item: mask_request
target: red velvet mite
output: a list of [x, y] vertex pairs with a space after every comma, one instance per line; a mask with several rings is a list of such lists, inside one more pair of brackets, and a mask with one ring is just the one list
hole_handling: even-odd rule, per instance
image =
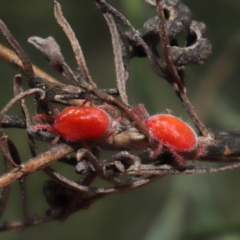
[[93, 139], [106, 138], [113, 133], [112, 127], [114, 128], [112, 119], [108, 113], [104, 111], [105, 107], [107, 109], [109, 108], [105, 106], [70, 106], [72, 107], [67, 107], [55, 117], [49, 116], [44, 114], [40, 114], [32, 119], [36, 122], [43, 119], [53, 121], [53, 125], [45, 124], [38, 124], [32, 127], [39, 130], [45, 129], [52, 132], [56, 132], [59, 136], [52, 143], [56, 143], [61, 136], [70, 141], [92, 140]]
[[144, 106], [141, 103], [138, 107], [133, 109], [133, 113], [138, 117], [145, 123], [149, 130], [150, 137], [150, 141], [155, 140], [159, 141], [159, 145], [155, 151], [150, 149], [151, 156], [156, 157], [160, 154], [163, 146], [167, 146], [171, 153], [180, 161], [186, 165], [186, 161], [176, 152], [189, 152], [195, 149], [198, 145], [198, 141], [197, 136], [193, 129], [186, 123], [180, 119], [170, 114], [159, 114], [152, 116], [150, 116]]
[[197, 137], [195, 133], [191, 127], [186, 123], [180, 119], [172, 115], [168, 114], [159, 114], [153, 116], [146, 120], [146, 124], [154, 137], [155, 138], [161, 143], [164, 145], [171, 147], [173, 150], [181, 152], [187, 152], [192, 150], [196, 148], [197, 144]]

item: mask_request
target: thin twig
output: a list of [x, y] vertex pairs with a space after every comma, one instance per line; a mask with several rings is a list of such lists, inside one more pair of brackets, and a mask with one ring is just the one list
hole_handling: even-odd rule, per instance
[[129, 73], [126, 68], [127, 67], [129, 66], [125, 66], [124, 59], [124, 54], [126, 54], [127, 50], [121, 38], [121, 37], [125, 37], [120, 35], [117, 24], [114, 20], [113, 16], [111, 14], [107, 13], [103, 13], [104, 16], [110, 30], [112, 42], [114, 57], [115, 64], [115, 68], [117, 79], [117, 84], [121, 99], [127, 106], [129, 106], [128, 99], [126, 91], [126, 83], [129, 77]]
[[159, 18], [159, 31], [160, 37], [162, 44], [163, 52], [167, 67], [168, 67], [169, 71], [169, 72], [174, 80], [172, 83], [174, 90], [178, 92], [178, 91], [186, 93], [186, 89], [182, 81], [179, 76], [175, 66], [174, 66], [171, 55], [170, 50], [170, 43], [169, 38], [167, 34], [167, 29], [165, 17], [164, 13], [163, 2], [162, 0], [157, 0], [157, 10]]
[[37, 157], [31, 159], [25, 163], [22, 164], [5, 174], [0, 177], [0, 188], [2, 188], [12, 183], [18, 179], [29, 174], [45, 167], [51, 163], [69, 154], [75, 150], [75, 148], [71, 146], [64, 144], [58, 144], [53, 147], [49, 150], [48, 151], [38, 155]]
[[25, 222], [26, 221], [22, 222], [18, 221], [6, 222], [3, 223], [1, 227], [0, 225], [0, 232], [16, 229], [17, 230], [22, 231], [24, 228], [32, 226], [37, 226], [43, 223], [50, 222], [48, 221], [53, 221], [53, 219], [46, 216], [39, 217], [35, 216], [33, 216], [29, 221]]
[[199, 135], [207, 137], [211, 135], [207, 128], [205, 126], [201, 119], [198, 116], [193, 106], [189, 100], [186, 94], [186, 89], [184, 85], [172, 60], [172, 58], [170, 50], [170, 43], [169, 38], [167, 33], [166, 20], [164, 14], [163, 1], [161, 0], [156, 0], [157, 6], [157, 11], [159, 18], [159, 31], [160, 37], [162, 44], [163, 52], [167, 67], [170, 74], [170, 78], [168, 78], [169, 82], [172, 84], [173, 88], [177, 94], [180, 98], [183, 105], [189, 114], [193, 121], [199, 131]]
[[64, 17], [61, 9], [61, 5], [56, 1], [54, 1], [54, 11], [55, 17], [58, 23], [62, 28], [66, 35], [69, 39], [74, 39], [74, 41], [71, 41], [73, 51], [76, 58], [77, 63], [79, 68], [84, 71], [84, 73], [87, 78], [88, 82], [92, 84], [94, 86], [96, 86], [97, 85], [93, 82], [90, 74], [87, 67], [83, 53], [77, 38], [76, 38], [75, 34], [72, 30], [70, 26]]
[[[20, 185], [21, 195], [22, 204], [24, 219], [25, 221], [29, 221], [29, 217], [27, 201], [27, 196], [26, 183], [26, 179], [27, 178], [23, 177], [19, 179], [18, 178], [19, 187]], [[22, 162], [19, 153], [14, 143], [7, 137], [5, 137], [5, 140], [7, 144], [9, 151], [11, 154], [12, 158], [18, 167]]]
[[[0, 219], [1, 219], [5, 209], [7, 205], [8, 199], [10, 192], [10, 190], [11, 186], [9, 185], [5, 187], [2, 190], [0, 201]], [[11, 165], [9, 161], [3, 156], [4, 160], [4, 171], [7, 172], [11, 169]]]
[[61, 183], [61, 184], [65, 184], [65, 186], [70, 187], [74, 190], [76, 190], [85, 193], [92, 193], [99, 194], [97, 193], [104, 194], [109, 194], [126, 191], [140, 187], [149, 183], [150, 180], [148, 179], [139, 179], [134, 181], [136, 182], [131, 182], [131, 183], [119, 186], [107, 188], [103, 188], [91, 187], [80, 185], [68, 179], [57, 172], [52, 173], [58, 178], [60, 179]]
[[[25, 68], [24, 68], [22, 63], [18, 56], [17, 57], [16, 53], [1, 44], [0, 45], [0, 58], [2, 59], [9, 64], [13, 66], [19, 70], [24, 74], [27, 75]], [[37, 76], [43, 79], [44, 84], [48, 87], [52, 87], [53, 85], [60, 84], [60, 82], [42, 70], [36, 66], [34, 65], [32, 65], [35, 76]]]
[[[147, 137], [149, 133], [147, 128], [143, 122], [137, 117], [132, 113], [131, 109], [124, 104], [122, 103], [112, 96], [100, 91], [96, 88], [96, 84], [91, 80], [87, 79], [89, 80], [86, 84], [86, 86], [82, 86], [80, 83], [80, 86], [84, 88], [87, 92], [91, 93], [96, 96], [100, 99], [106, 102], [115, 106], [121, 111], [125, 114], [128, 119], [134, 122], [133, 125], [142, 133]], [[55, 1], [55, 14], [56, 19], [60, 25], [63, 29], [69, 40], [73, 49], [76, 48], [79, 50], [74, 50], [77, 59], [81, 59], [83, 66], [87, 67], [85, 63], [84, 58], [82, 52], [77, 48], [80, 48], [78, 40], [77, 40], [73, 31], [67, 21], [64, 17], [59, 3]], [[85, 68], [86, 74], [88, 73], [88, 72]]]
[[[240, 162], [229, 165], [213, 167], [209, 167], [205, 166], [201, 167], [201, 166], [194, 167], [190, 166], [185, 169], [180, 169], [182, 170], [175, 169], [168, 165], [166, 166], [168, 167], [162, 166], [158, 166], [146, 165], [142, 164], [141, 174], [144, 175], [149, 175], [147, 174], [154, 175], [173, 175], [192, 174], [200, 174], [213, 173], [217, 173], [223, 171], [236, 169], [240, 168]], [[137, 173], [131, 170], [130, 171], [126, 173], [130, 175], [134, 175]]]
[[[20, 107], [25, 119], [26, 123], [26, 127], [29, 128], [31, 124], [30, 115], [28, 109], [26, 105], [25, 100], [23, 97], [20, 101]], [[21, 85], [21, 80], [22, 78], [20, 74], [16, 74], [18, 75], [15, 75], [14, 80], [13, 87], [14, 85], [14, 96], [16, 96], [24, 91], [23, 90], [23, 89]]]
[[[63, 213], [60, 219], [61, 222], [65, 221], [71, 214], [78, 210], [78, 205], [82, 198], [83, 200], [86, 193], [84, 192], [78, 191], [75, 196], [72, 200], [70, 204], [67, 207]], [[88, 172], [84, 178], [81, 183], [81, 185], [88, 186], [92, 184], [97, 177], [97, 174], [94, 172]]]
[[160, 59], [157, 59], [150, 48], [142, 38], [140, 35], [140, 32], [134, 28], [134, 27], [128, 20], [125, 16], [112, 6], [108, 4], [105, 0], [95, 0], [97, 5], [102, 11], [103, 13], [106, 11], [113, 15], [114, 17], [118, 18], [121, 23], [122, 23], [131, 30], [134, 34], [134, 40], [138, 42], [143, 48], [148, 58], [155, 73], [159, 76], [164, 78], [166, 77], [164, 72], [161, 70], [164, 68], [163, 64]]
[[34, 79], [35, 77], [31, 62], [29, 58], [18, 43], [14, 38], [10, 31], [9, 31], [7, 27], [1, 19], [0, 20], [0, 29], [2, 33], [15, 52], [21, 60], [27, 75], [29, 78], [29, 87], [34, 87], [35, 83], [34, 84]]
[[0, 126], [2, 122], [4, 116], [11, 107], [16, 103], [26, 97], [35, 93], [39, 93], [41, 95], [41, 99], [44, 99], [45, 97], [45, 92], [42, 90], [38, 88], [33, 88], [21, 93], [16, 96], [11, 100], [8, 103], [2, 110], [0, 113]]
[[78, 155], [80, 155], [81, 153], [82, 157], [80, 158], [86, 157], [92, 165], [95, 171], [99, 177], [113, 184], [117, 185], [121, 185], [124, 183], [119, 180], [113, 179], [115, 178], [105, 176], [101, 165], [99, 164], [99, 160], [88, 150], [83, 148], [78, 150]]

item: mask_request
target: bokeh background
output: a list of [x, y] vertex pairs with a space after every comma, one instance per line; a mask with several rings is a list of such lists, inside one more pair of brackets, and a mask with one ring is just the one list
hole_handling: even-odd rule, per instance
[[[190, 176], [169, 176], [150, 185], [134, 191], [110, 196], [94, 204], [88, 209], [76, 213], [63, 223], [53, 222], [36, 227], [26, 229], [22, 232], [13, 231], [1, 233], [0, 238], [5, 240], [26, 239], [71, 239], [91, 240], [104, 239], [125, 240], [136, 239], [149, 240], [162, 239], [166, 240], [183, 239], [240, 239], [240, 170], [219, 173]], [[240, 1], [232, 0], [183, 0], [193, 13], [193, 19], [203, 21], [208, 26], [205, 35], [213, 43], [213, 55], [204, 65], [193, 65], [186, 68], [187, 78], [188, 94], [198, 113], [208, 127], [220, 130], [230, 130], [239, 129], [240, 123], [239, 91], [240, 87], [240, 71], [237, 67], [240, 63]], [[68, 63], [75, 69], [76, 65], [69, 43], [53, 17], [53, 0], [0, 0], [0, 17], [7, 25], [15, 37], [34, 63], [47, 72], [62, 80], [53, 70], [49, 68], [44, 58], [34, 47], [27, 43], [27, 39], [31, 36], [47, 37], [52, 36], [57, 40]], [[94, 79], [101, 88], [115, 87], [115, 76], [111, 43], [109, 31], [103, 18], [92, 0], [59, 0], [65, 16], [73, 28], [82, 46], [91, 73]], [[131, 105], [144, 103], [150, 113], [163, 112], [166, 108], [172, 109], [177, 116], [181, 116], [185, 120], [191, 122], [171, 88], [166, 82], [154, 75], [149, 64], [146, 59], [134, 59], [131, 63], [131, 76], [128, 85], [128, 93]], [[155, 9], [146, 4], [143, 0], [111, 0], [107, 1], [112, 4], [125, 14], [136, 28], [141, 28], [143, 23], [149, 18], [155, 15]], [[48, 206], [42, 196], [42, 184], [47, 178], [41, 171], [28, 176], [29, 211], [33, 214], [42, 214]], [[1, 109], [12, 97], [12, 80], [17, 71], [0, 59], [0, 105]], [[17, 184], [13, 184], [10, 199], [3, 220], [17, 220], [22, 218], [20, 192]], [[30, 158], [25, 130], [5, 130], [14, 141], [19, 149], [23, 161]], [[55, 167], [70, 177], [75, 170], [55, 163]], [[28, 102], [31, 114], [35, 114], [32, 98]], [[47, 144], [38, 145], [42, 151], [49, 149]], [[17, 107], [10, 111], [14, 114], [21, 114]], [[0, 35], [0, 43], [7, 45], [5, 39]]]

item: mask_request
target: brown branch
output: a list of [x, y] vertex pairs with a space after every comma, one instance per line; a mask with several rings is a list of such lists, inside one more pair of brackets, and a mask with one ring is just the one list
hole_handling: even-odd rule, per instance
[[[149, 133], [147, 128], [143, 122], [137, 117], [132, 113], [131, 109], [124, 104], [122, 103], [112, 96], [105, 93], [101, 91], [96, 88], [96, 84], [91, 80], [90, 75], [86, 77], [88, 77], [89, 78], [87, 83], [86, 81], [84, 85], [80, 83], [79, 82], [79, 86], [83, 88], [87, 92], [92, 94], [96, 96], [103, 101], [115, 106], [116, 107], [131, 121], [132, 121], [134, 126], [142, 133], [147, 137]], [[77, 40], [73, 31], [67, 21], [64, 17], [60, 7], [60, 4], [55, 1], [55, 9], [56, 19], [60, 25], [63, 29], [67, 36], [73, 49], [77, 47], [78, 50], [74, 50], [74, 54], [79, 56], [76, 56], [76, 59], [80, 59], [84, 62], [82, 67], [85, 69], [85, 74], [88, 74], [87, 67], [86, 65], [85, 67], [85, 61], [83, 56], [82, 51], [79, 50], [80, 47], [78, 40]]]
[[29, 78], [29, 85], [30, 87], [34, 87], [34, 73], [31, 62], [29, 58], [15, 39], [11, 33], [8, 29], [4, 22], [0, 19], [0, 29], [3, 35], [6, 39], [9, 44], [10, 44], [14, 51], [21, 60], [22, 63], [27, 75]]
[[37, 226], [44, 223], [51, 221], [53, 221], [53, 219], [46, 216], [39, 217], [35, 216], [33, 216], [30, 221], [25, 222], [17, 221], [13, 221], [7, 222], [7, 221], [2, 224], [2, 226], [0, 226], [0, 232], [4, 232], [10, 230], [17, 229], [15, 230], [21, 231], [27, 227], [33, 226]]
[[[16, 68], [26, 75], [27, 75], [25, 68], [24, 68], [22, 63], [18, 56], [13, 51], [6, 47], [1, 44], [0, 45], [0, 58], [4, 61]], [[41, 69], [34, 65], [32, 65], [35, 76], [38, 76], [43, 79], [44, 83], [47, 87], [51, 87], [56, 84], [60, 84], [60, 82], [45, 72], [41, 70]]]
[[[128, 72], [129, 64], [129, 59], [127, 59], [128, 63], [124, 62], [124, 58], [127, 52], [126, 46], [124, 46], [124, 43], [122, 39], [120, 39], [124, 37], [123, 33], [119, 32], [119, 28], [114, 20], [114, 18], [111, 14], [107, 13], [103, 13], [104, 16], [110, 30], [112, 42], [114, 56], [115, 66], [115, 70], [117, 78], [117, 83], [118, 89], [120, 93], [121, 99], [125, 105], [129, 106], [128, 99], [126, 91], [126, 83], [129, 77], [129, 70]], [[127, 66], [125, 65], [128, 64]]]
[[[34, 89], [34, 88], [21, 93], [20, 93], [11, 100], [4, 108], [1, 112], [0, 115], [0, 126], [4, 117], [4, 116], [7, 112], [16, 102], [20, 101], [27, 96], [37, 93], [37, 92], [41, 94], [43, 98], [44, 96], [45, 98], [45, 92], [40, 89]], [[14, 167], [19, 166], [15, 162], [10, 151], [5, 137], [3, 137], [3, 134], [1, 130], [0, 147], [0, 149], [2, 153], [8, 162], [9, 161]]]
[[[155, 166], [151, 165], [146, 165], [142, 164], [142, 175], [149, 175], [147, 174], [153, 175], [157, 175], [155, 176], [162, 175], [173, 175], [192, 174], [200, 174], [213, 173], [217, 173], [223, 171], [231, 170], [240, 168], [240, 162], [232, 164], [229, 165], [212, 167], [204, 166], [199, 166], [193, 167], [195, 166], [189, 166], [184, 169], [179, 170], [172, 167], [168, 165]], [[136, 174], [134, 171], [130, 170], [131, 171], [127, 171], [127, 174], [131, 175], [135, 175]], [[238, 162], [240, 159], [240, 157], [239, 159]]]
[[9, 172], [1, 176], [0, 181], [0, 188], [2, 188], [12, 183], [18, 179], [29, 174], [45, 167], [51, 163], [69, 154], [75, 150], [75, 148], [65, 144], [59, 144], [57, 145], [56, 145], [46, 152], [38, 155], [37, 157], [31, 159], [25, 163], [22, 164], [18, 166]]
[[[79, 201], [80, 203], [82, 198], [83, 199], [86, 193], [79, 191], [75, 194], [75, 196], [72, 200], [70, 204], [67, 206], [65, 210], [61, 216], [60, 221], [62, 222], [66, 220], [71, 214], [78, 210]], [[82, 185], [87, 186], [91, 185], [97, 177], [97, 174], [94, 172], [88, 172], [86, 176], [84, 178], [81, 183]]]
[[110, 194], [120, 192], [128, 191], [145, 185], [149, 183], [150, 179], [138, 179], [134, 181], [136, 182], [131, 182], [131, 183], [119, 186], [107, 188], [87, 187], [89, 186], [80, 185], [68, 179], [57, 172], [53, 172], [54, 176], [55, 176], [59, 179], [59, 183], [63, 184], [67, 187], [71, 188], [71, 189], [79, 191], [85, 193], [105, 194]]
[[20, 93], [11, 100], [9, 102], [2, 110], [0, 114], [0, 124], [1, 124], [4, 117], [5, 114], [6, 116], [7, 111], [16, 103], [26, 97], [35, 93], [39, 93], [40, 94], [42, 99], [46, 98], [45, 97], [45, 92], [42, 90], [37, 88], [33, 88], [33, 89], [28, 90], [24, 92]]
[[[9, 185], [7, 186], [2, 189], [0, 201], [0, 219], [1, 219], [5, 209], [7, 205], [8, 200], [10, 192], [10, 190], [11, 186]], [[7, 172], [11, 169], [12, 165], [8, 160], [3, 157], [4, 159], [4, 168], [5, 172]]]
[[[48, 93], [49, 99], [44, 98], [46, 93], [39, 89], [34, 89], [22, 92], [19, 75], [15, 76], [14, 92], [16, 96], [7, 104], [0, 114], [0, 124], [3, 125], [3, 119], [7, 118], [6, 113], [15, 103], [19, 101], [23, 114], [26, 119], [26, 125], [29, 136], [29, 144], [33, 158], [22, 164], [17, 152], [4, 135], [0, 140], [0, 148], [8, 164], [15, 167], [0, 177], [0, 188], [5, 187], [2, 200], [3, 206], [0, 210], [2, 214], [7, 202], [8, 192], [10, 184], [17, 180], [21, 181], [26, 175], [41, 169], [51, 178], [52, 186], [59, 187], [60, 191], [52, 192], [51, 186], [44, 186], [44, 195], [51, 208], [49, 215], [54, 219], [64, 220], [73, 213], [80, 209], [86, 208], [98, 200], [111, 194], [129, 191], [141, 187], [168, 175], [194, 174], [211, 173], [239, 168], [239, 145], [240, 133], [222, 132], [210, 132], [200, 120], [186, 95], [185, 85], [181, 75], [182, 71], [177, 68], [171, 56], [171, 48], [164, 15], [163, 1], [157, 0], [157, 9], [160, 22], [159, 26], [165, 62], [159, 56], [143, 37], [122, 14], [103, 0], [95, 0], [104, 14], [110, 29], [113, 45], [118, 85], [124, 104], [106, 91], [101, 91], [93, 81], [88, 70], [80, 45], [73, 31], [62, 13], [60, 4], [55, 1], [55, 18], [66, 34], [72, 46], [79, 69], [76, 73], [69, 68], [61, 54], [60, 48], [53, 38], [42, 39], [38, 37], [33, 37], [29, 40], [49, 58], [51, 66], [61, 72], [64, 77], [77, 83], [79, 88], [74, 88], [74, 95], [72, 92], [73, 88], [68, 86], [52, 88]], [[141, 153], [150, 146], [147, 138], [149, 134], [147, 127], [142, 120], [133, 113], [124, 94], [126, 94], [125, 83], [128, 77], [124, 75], [127, 71], [124, 60], [125, 49], [119, 46], [123, 43], [121, 38], [124, 33], [118, 27], [118, 23], [126, 26], [134, 33], [133, 41], [143, 49], [155, 72], [170, 82], [198, 128], [203, 137], [199, 137], [199, 145], [202, 149], [201, 161], [222, 161], [229, 162], [237, 161], [237, 163], [226, 166], [208, 167], [188, 166], [175, 166], [171, 163], [174, 158], [169, 151], [168, 147], [164, 147], [160, 155], [155, 159], [150, 159], [149, 154], [142, 154], [142, 159], [137, 155], [129, 154], [126, 150], [136, 150]], [[44, 138], [44, 134], [52, 134], [47, 131], [39, 131], [34, 133], [31, 128], [31, 122], [28, 110], [24, 103], [24, 97], [37, 92], [41, 94], [41, 99], [36, 98], [36, 103], [40, 104], [42, 99], [48, 109], [47, 101], [53, 101], [61, 97], [65, 94], [72, 99], [77, 98], [83, 93], [87, 94], [85, 99], [96, 99], [114, 106], [119, 110], [118, 115], [121, 115], [123, 121], [126, 120], [126, 125], [122, 126], [122, 131], [117, 132], [106, 139], [87, 141], [88, 150], [79, 149], [76, 157], [72, 156], [72, 165], [79, 166], [78, 174], [82, 174], [78, 182], [72, 181], [51, 168], [49, 164], [65, 157], [81, 146], [61, 144], [53, 146], [50, 150], [39, 155], [33, 139], [37, 134], [40, 140], [48, 140], [52, 137]], [[25, 184], [21, 182], [22, 202], [25, 218], [25, 222], [10, 222], [0, 226], [0, 230], [18, 229], [50, 221], [50, 218], [38, 218], [30, 219], [26, 207], [26, 193]], [[30, 79], [34, 77], [35, 73], [31, 72], [31, 62], [7, 29], [5, 25], [0, 23], [5, 36], [19, 56], [23, 64], [22, 68]], [[100, 150], [96, 150], [96, 146], [106, 149], [126, 151], [114, 155], [108, 160], [100, 159]], [[91, 187], [97, 176], [111, 183], [111, 187]], [[192, 152], [178, 153], [186, 159], [194, 159], [200, 149], [196, 149]], [[59, 198], [64, 198], [63, 202], [58, 202]], [[69, 164], [67, 156], [64, 162]], [[59, 141], [66, 141], [62, 137]], [[136, 126], [138, 131], [131, 127]], [[13, 59], [12, 54], [9, 59]]]
[[170, 43], [169, 38], [167, 33], [166, 20], [164, 14], [163, 0], [156, 0], [157, 6], [157, 11], [159, 18], [159, 32], [163, 50], [164, 56], [168, 70], [170, 75], [171, 76], [166, 79], [172, 84], [173, 88], [177, 94], [179, 96], [184, 107], [187, 111], [199, 131], [200, 136], [210, 137], [210, 133], [202, 121], [198, 116], [192, 104], [189, 100], [186, 94], [186, 89], [184, 85], [183, 84], [184, 81], [182, 81], [174, 64], [171, 56], [170, 47]]
[[[87, 78], [88, 82], [94, 86], [96, 86], [97, 85], [93, 82], [90, 74], [87, 67], [83, 53], [79, 43], [75, 35], [74, 30], [73, 32], [70, 26], [64, 17], [61, 9], [61, 5], [56, 1], [54, 1], [54, 11], [55, 17], [58, 23], [62, 28], [66, 35], [69, 39], [74, 39], [74, 41], [70, 41], [70, 42], [72, 45], [72, 47], [79, 69], [83, 70], [85, 75]], [[74, 43], [74, 44], [71, 43], [75, 42]]]

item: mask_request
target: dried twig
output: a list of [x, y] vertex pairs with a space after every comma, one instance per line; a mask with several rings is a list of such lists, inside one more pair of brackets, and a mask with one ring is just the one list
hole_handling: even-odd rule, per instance
[[162, 45], [164, 56], [166, 61], [166, 65], [169, 71], [170, 76], [166, 79], [172, 84], [173, 88], [181, 100], [183, 105], [189, 114], [198, 129], [201, 136], [209, 137], [211, 134], [205, 126], [201, 119], [198, 116], [193, 106], [189, 100], [186, 94], [186, 90], [184, 85], [184, 81], [180, 78], [179, 74], [172, 60], [170, 48], [170, 43], [169, 38], [167, 34], [166, 22], [164, 14], [163, 1], [161, 0], [156, 0], [157, 6], [157, 10], [159, 18], [159, 28], [160, 32], [159, 32], [162, 43]]
[[[132, 121], [135, 127], [142, 133], [146, 136], [149, 134], [145, 124], [143, 124], [141, 120], [132, 113], [131, 109], [120, 102], [112, 96], [100, 91], [96, 88], [96, 84], [91, 80], [90, 80], [90, 74], [89, 77], [88, 75], [89, 81], [84, 83], [84, 86], [82, 83], [78, 82], [74, 79], [73, 80], [78, 83], [80, 87], [81, 87], [88, 92], [96, 96], [103, 101], [115, 106], [116, 107], [131, 121]], [[62, 14], [62, 12], [60, 8], [60, 4], [55, 1], [55, 15], [56, 19], [65, 32], [70, 42], [72, 47], [77, 47], [75, 48], [80, 49], [80, 46], [78, 41], [73, 33], [73, 31]], [[78, 50], [74, 51], [74, 53], [79, 56], [76, 56], [77, 59], [81, 59], [84, 63], [82, 67], [87, 68], [85, 64], [84, 58], [81, 50], [76, 51]], [[88, 71], [86, 69], [84, 70], [85, 74], [88, 74]]]
[[[6, 62], [12, 65], [18, 69], [23, 73], [26, 75], [27, 75], [25, 68], [24, 68], [22, 63], [18, 56], [17, 57], [16, 53], [1, 44], [0, 45], [0, 58], [4, 60]], [[32, 65], [35, 76], [38, 76], [43, 79], [44, 83], [47, 87], [50, 87], [56, 84], [59, 84], [60, 82], [51, 76], [34, 65]]]
[[[27, 96], [33, 94], [38, 93], [42, 94], [43, 99], [45, 95], [45, 92], [43, 90], [34, 88], [29, 90], [28, 90], [25, 92], [19, 94], [10, 101], [1, 112], [0, 115], [0, 126], [4, 117], [4, 116], [7, 112], [14, 104], [22, 99]], [[15, 166], [17, 166], [16, 165], [13, 160], [11, 156], [11, 154], [8, 149], [4, 143], [2, 139], [0, 139], [0, 148], [5, 158], [9, 161]]]
[[[7, 165], [6, 173], [0, 177], [0, 188], [4, 188], [0, 209], [0, 217], [6, 206], [9, 193], [9, 185], [19, 179], [22, 193], [22, 202], [25, 220], [21, 222], [9, 222], [2, 225], [0, 230], [19, 229], [44, 223], [54, 219], [63, 221], [76, 211], [90, 206], [95, 202], [111, 194], [129, 191], [144, 186], [165, 176], [173, 175], [211, 173], [239, 168], [239, 144], [240, 134], [236, 132], [210, 132], [200, 120], [186, 95], [186, 89], [183, 76], [183, 69], [185, 65], [192, 63], [201, 63], [208, 58], [210, 51], [210, 45], [207, 40], [202, 39], [203, 26], [199, 23], [191, 21], [190, 10], [180, 3], [175, 6], [172, 2], [146, 0], [151, 6], [156, 6], [158, 15], [145, 23], [142, 30], [136, 30], [123, 14], [103, 0], [94, 0], [104, 15], [111, 33], [118, 87], [122, 102], [116, 99], [118, 92], [110, 89], [105, 90], [99, 89], [92, 79], [86, 64], [81, 47], [70, 25], [63, 15], [60, 4], [55, 0], [54, 7], [55, 18], [67, 36], [72, 47], [79, 70], [73, 71], [67, 64], [56, 41], [51, 37], [44, 39], [36, 36], [29, 38], [30, 42], [47, 57], [50, 66], [56, 69], [66, 79], [74, 82], [77, 86], [59, 84], [59, 82], [48, 78], [37, 82], [36, 75], [29, 58], [23, 51], [3, 22], [0, 20], [0, 29], [9, 43], [22, 61], [22, 69], [29, 78], [29, 87], [40, 86], [24, 92], [21, 86], [21, 75], [16, 75], [14, 81], [14, 90], [15, 96], [0, 113], [0, 126], [5, 127], [12, 127], [16, 120], [17, 127], [27, 128], [30, 151], [33, 157], [22, 164], [17, 150], [9, 138], [1, 131], [0, 148]], [[147, 57], [155, 73], [169, 82], [192, 118], [202, 136], [198, 140], [202, 150], [201, 161], [238, 162], [227, 166], [208, 167], [188, 166], [176, 166], [171, 162], [175, 158], [170, 154], [167, 145], [162, 150], [161, 155], [154, 159], [150, 159], [148, 154], [144, 155], [144, 150], [148, 148], [150, 144], [148, 141], [149, 133], [147, 126], [141, 118], [136, 116], [129, 105], [126, 92], [126, 82], [129, 77], [129, 64], [130, 56]], [[52, 132], [44, 131], [35, 132], [31, 128], [31, 123], [30, 115], [24, 101], [27, 96], [34, 93], [38, 112], [49, 114], [48, 102], [57, 102], [63, 104], [77, 105], [84, 99], [107, 103], [115, 108], [118, 116], [122, 115], [117, 130], [106, 139], [90, 140], [83, 143], [74, 143], [69, 142], [52, 146], [50, 150], [39, 154], [33, 138], [51, 142]], [[25, 176], [42, 168], [50, 179], [44, 184], [43, 191], [50, 208], [47, 212], [48, 217], [40, 217], [30, 218], [27, 210], [26, 195]], [[76, 171], [80, 176], [77, 181], [70, 180], [48, 165], [57, 160], [75, 166]], [[6, 116], [7, 111], [18, 101], [25, 118]], [[188, 29], [188, 45], [183, 49], [177, 48], [177, 36]], [[107, 159], [102, 159], [99, 149], [108, 149], [121, 151]], [[110, 183], [110, 187], [92, 187], [91, 185], [97, 178], [101, 178]], [[164, 11], [169, 11], [171, 21], [181, 22], [173, 30], [164, 16]], [[185, 159], [193, 159], [200, 150], [196, 148], [193, 152], [179, 153]], [[156, 47], [160, 40], [162, 44], [164, 59], [160, 57]], [[205, 50], [204, 54], [200, 57], [197, 53], [202, 46]], [[4, 54], [7, 60], [17, 58], [11, 54]], [[186, 16], [184, 24], [181, 17], [182, 9]], [[44, 85], [53, 86], [44, 93]], [[137, 150], [140, 156], [127, 151]], [[123, 26], [128, 28], [129, 32], [123, 32]], [[76, 157], [67, 155], [76, 151]], [[67, 141], [61, 137], [60, 141]]]
[[[1, 219], [5, 209], [7, 205], [8, 197], [9, 199], [10, 190], [11, 186], [10, 185], [6, 186], [6, 187], [2, 189], [0, 201], [0, 219]], [[10, 170], [12, 165], [11, 165], [9, 161], [6, 161], [8, 160], [4, 158], [4, 171], [7, 172]]]
[[37, 156], [37, 157], [31, 159], [25, 163], [19, 165], [15, 168], [9, 172], [1, 176], [0, 181], [0, 188], [4, 187], [12, 183], [18, 179], [29, 174], [45, 167], [51, 163], [69, 154], [74, 151], [74, 147], [64, 144], [58, 144], [50, 149], [50, 150]]
[[39, 217], [35, 216], [33, 218], [26, 222], [18, 221], [4, 222], [2, 226], [0, 226], [0, 232], [11, 230], [17, 229], [15, 230], [21, 231], [27, 227], [33, 226], [37, 226], [39, 225], [53, 220], [53, 219], [46, 216]]
[[[64, 17], [61, 9], [61, 5], [56, 1], [54, 1], [54, 11], [55, 17], [58, 23], [62, 28], [66, 35], [69, 39], [74, 39], [74, 41], [70, 41], [70, 42], [72, 45], [72, 47], [79, 69], [81, 69], [84, 73], [88, 82], [95, 86], [97, 86], [93, 82], [87, 67], [83, 53], [79, 43], [75, 35], [70, 26]], [[71, 43], [75, 42], [74, 43], [74, 44]]]
[[12, 35], [2, 20], [0, 20], [0, 29], [2, 33], [15, 52], [21, 60], [27, 75], [29, 78], [29, 83], [28, 81], [29, 87], [33, 88], [35, 85], [34, 79], [35, 77], [31, 62], [29, 58], [25, 53], [21, 47]]
[[129, 77], [129, 60], [128, 51], [126, 46], [126, 37], [125, 37], [123, 32], [117, 22], [115, 22], [114, 18], [111, 14], [102, 12], [104, 13], [103, 14], [110, 30], [112, 42], [114, 56], [115, 64], [116, 69], [115, 69], [117, 77], [117, 82], [118, 90], [119, 90], [122, 101], [128, 106], [129, 106], [128, 99], [126, 91], [126, 83]]

